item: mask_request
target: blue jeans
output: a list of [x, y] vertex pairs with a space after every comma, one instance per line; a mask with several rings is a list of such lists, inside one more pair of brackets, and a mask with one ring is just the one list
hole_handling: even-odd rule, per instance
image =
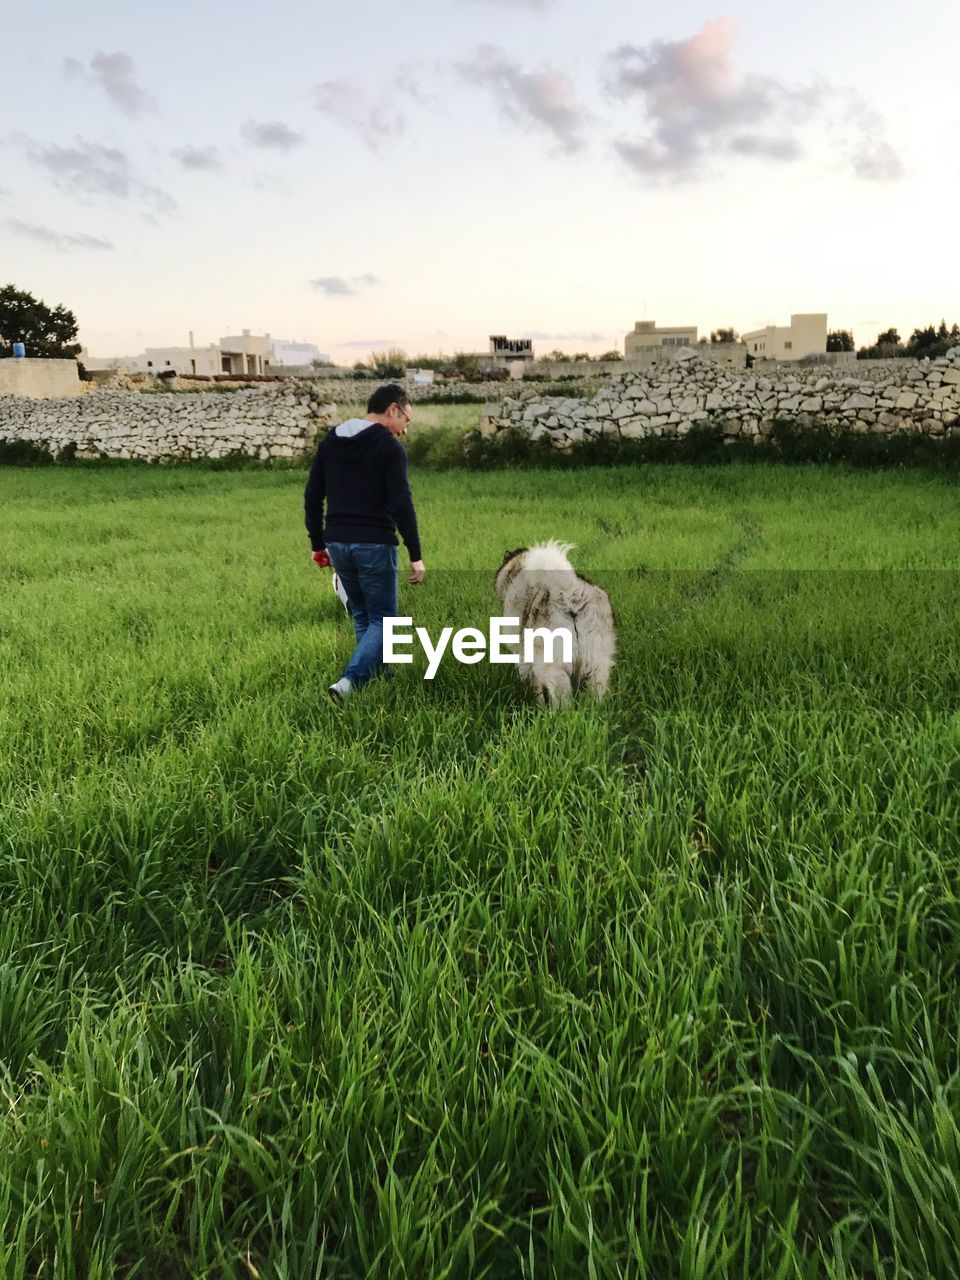
[[357, 644], [343, 675], [359, 686], [377, 673], [393, 674], [384, 668], [382, 653], [383, 617], [398, 615], [398, 548], [394, 546], [368, 543], [332, 543], [327, 544], [328, 554], [349, 599], [356, 634]]

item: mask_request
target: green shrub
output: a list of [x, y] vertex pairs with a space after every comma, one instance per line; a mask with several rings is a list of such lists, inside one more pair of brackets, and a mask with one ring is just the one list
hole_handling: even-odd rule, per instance
[[464, 391], [448, 392], [432, 393], [417, 398], [417, 405], [431, 404], [436, 405], [479, 404], [485, 404], [491, 397], [473, 392]]
[[7, 440], [0, 440], [0, 465], [35, 466], [44, 466], [53, 464], [55, 459], [50, 451], [38, 444], [29, 441]]
[[586, 467], [661, 462], [706, 463], [725, 463], [737, 458], [752, 457], [758, 450], [747, 441], [725, 445], [719, 424], [694, 426], [686, 436], [677, 438], [651, 437], [639, 441], [610, 435], [574, 443], [567, 452], [556, 449], [546, 435], [534, 441], [516, 429], [505, 430], [492, 437], [482, 437], [479, 431], [468, 433], [462, 446], [463, 465], [480, 470], [509, 466]]
[[464, 432], [454, 427], [437, 427], [411, 436], [406, 443], [406, 447], [409, 461], [416, 466], [433, 470], [443, 470], [464, 465], [463, 456]]
[[920, 433], [860, 433], [829, 425], [821, 421], [802, 425], [791, 419], [776, 419], [773, 424], [767, 446], [755, 451], [764, 457], [787, 463], [823, 463], [844, 462], [857, 467], [874, 468], [925, 466], [937, 469], [952, 469], [960, 465], [960, 436], [955, 435], [944, 439], [935, 439]]
[[683, 437], [651, 437], [639, 440], [624, 439], [611, 435], [574, 443], [567, 452], [555, 448], [547, 435], [534, 441], [516, 429], [505, 430], [492, 437], [483, 437], [478, 430], [466, 434], [460, 449], [461, 464], [469, 469], [484, 470], [505, 467], [585, 467], [601, 465], [633, 465], [649, 463], [724, 464], [735, 461], [817, 464], [844, 463], [857, 468], [926, 467], [935, 470], [952, 470], [960, 467], [960, 435], [938, 440], [923, 435], [856, 433], [819, 422], [806, 425], [783, 419], [777, 420], [763, 443], [757, 446], [749, 436], [725, 442], [720, 422], [697, 424]]

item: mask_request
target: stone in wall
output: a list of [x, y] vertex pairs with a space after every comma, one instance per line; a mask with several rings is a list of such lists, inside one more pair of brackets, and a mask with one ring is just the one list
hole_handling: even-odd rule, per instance
[[309, 385], [285, 383], [231, 391], [186, 393], [104, 390], [81, 396], [55, 400], [0, 396], [0, 442], [27, 442], [58, 456], [68, 452], [80, 458], [129, 458], [158, 463], [191, 459], [217, 459], [231, 456], [257, 458], [293, 458], [313, 449], [319, 432], [336, 419], [336, 407]]
[[482, 431], [488, 436], [510, 428], [535, 439], [547, 434], [555, 448], [566, 449], [576, 440], [612, 435], [623, 438], [682, 437], [699, 424], [718, 422], [727, 441], [750, 436], [759, 444], [779, 418], [807, 425], [816, 422], [853, 431], [915, 432], [939, 439], [960, 431], [960, 346], [936, 360], [868, 362], [868, 369], [839, 366], [825, 374], [823, 366], [773, 366], [760, 372], [732, 369], [692, 357], [681, 362], [616, 376], [597, 394], [581, 400], [542, 396], [533, 388], [520, 387], [486, 410]]

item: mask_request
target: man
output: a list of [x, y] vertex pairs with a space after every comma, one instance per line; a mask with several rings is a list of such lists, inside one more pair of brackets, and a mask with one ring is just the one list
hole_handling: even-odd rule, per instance
[[398, 615], [398, 529], [410, 555], [410, 583], [421, 583], [425, 575], [415, 511], [408, 481], [406, 453], [398, 438], [406, 434], [411, 415], [405, 390], [397, 384], [387, 384], [370, 395], [365, 419], [350, 419], [338, 425], [320, 441], [305, 490], [305, 519], [313, 550], [313, 560], [322, 568], [332, 564], [348, 596], [356, 633], [356, 647], [340, 679], [328, 689], [334, 699], [341, 702], [383, 668], [382, 649], [383, 617]]

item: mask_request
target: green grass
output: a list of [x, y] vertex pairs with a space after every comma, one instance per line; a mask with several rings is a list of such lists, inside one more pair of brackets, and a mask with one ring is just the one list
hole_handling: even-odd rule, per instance
[[422, 588], [402, 587], [401, 605], [432, 629], [494, 613], [490, 580], [504, 548], [555, 535], [578, 543], [574, 561], [612, 593], [621, 646], [610, 699], [545, 715], [528, 705], [509, 668], [443, 666], [431, 685], [409, 668], [336, 711], [323, 692], [351, 648], [342, 611], [309, 558], [301, 521], [303, 472], [102, 467], [0, 469], [0, 1092], [0, 1276], [91, 1276], [832, 1278], [955, 1276], [960, 1253], [960, 848], [960, 519], [955, 486], [942, 476], [736, 466], [413, 474], [429, 578]]
[[[482, 406], [477, 404], [458, 405], [437, 405], [418, 402], [412, 405], [413, 423], [404, 441], [412, 463], [439, 469], [463, 466], [463, 442], [468, 433], [477, 431], [483, 415]], [[365, 403], [337, 403], [339, 421], [354, 417], [363, 418], [366, 414]]]

